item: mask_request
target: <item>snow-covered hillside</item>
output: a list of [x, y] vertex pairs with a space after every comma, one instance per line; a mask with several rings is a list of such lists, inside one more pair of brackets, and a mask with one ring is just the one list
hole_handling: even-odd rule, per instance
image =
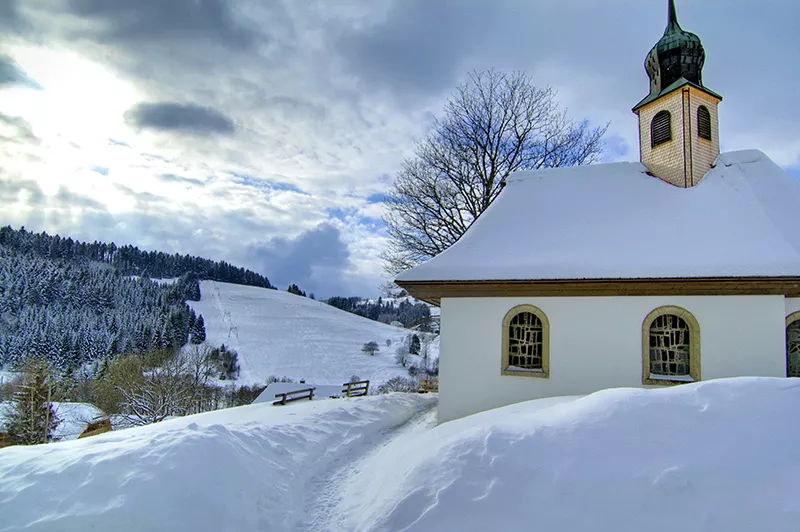
[[[204, 317], [208, 341], [215, 345], [224, 344], [238, 351], [242, 373], [238, 381], [242, 384], [260, 383], [270, 376], [285, 376], [319, 384], [341, 384], [354, 375], [380, 383], [397, 376], [407, 376], [407, 370], [394, 363], [394, 349], [411, 331], [383, 324], [345, 312], [318, 301], [280, 291], [203, 280], [201, 284], [201, 302], [189, 302], [196, 312]], [[364, 344], [374, 340], [381, 348], [374, 356], [366, 355], [361, 350]]]
[[323, 531], [538, 530], [616, 532], [688, 530], [698, 532], [796, 532], [800, 518], [797, 488], [800, 477], [800, 426], [795, 415], [800, 398], [800, 379], [745, 378], [712, 381], [659, 390], [621, 389], [603, 391], [583, 398], [558, 398], [521, 403], [436, 426], [431, 411], [435, 396], [403, 394], [304, 403], [290, 408], [256, 405], [202, 414], [72, 442], [0, 450], [0, 530], [83, 532], [87, 530], [148, 531]]

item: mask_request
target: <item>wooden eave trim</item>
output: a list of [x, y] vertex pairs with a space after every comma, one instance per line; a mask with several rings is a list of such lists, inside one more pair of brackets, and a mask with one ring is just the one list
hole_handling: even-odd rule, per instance
[[398, 285], [408, 291], [413, 297], [438, 306], [442, 298], [487, 297], [554, 297], [661, 296], [746, 295], [783, 295], [787, 297], [800, 297], [800, 277], [722, 277], [718, 278], [668, 278], [553, 280], [502, 280], [480, 281], [395, 281]]

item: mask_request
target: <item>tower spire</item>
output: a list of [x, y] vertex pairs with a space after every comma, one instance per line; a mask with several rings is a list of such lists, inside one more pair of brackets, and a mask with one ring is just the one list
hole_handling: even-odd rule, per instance
[[668, 15], [668, 19], [667, 32], [675, 26], [680, 27], [677, 17], [677, 12], [674, 0], [669, 0]]

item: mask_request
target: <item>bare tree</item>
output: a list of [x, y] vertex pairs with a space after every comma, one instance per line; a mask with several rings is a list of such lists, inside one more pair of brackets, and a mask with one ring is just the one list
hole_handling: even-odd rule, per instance
[[370, 355], [374, 355], [374, 353], [380, 350], [378, 345], [375, 341], [371, 341], [369, 342], [364, 344], [362, 348], [362, 352], [363, 352]]
[[523, 72], [507, 74], [489, 70], [471, 73], [467, 82], [459, 87], [446, 105], [443, 118], [435, 120], [432, 132], [418, 143], [414, 157], [404, 162], [389, 195], [385, 219], [390, 237], [389, 249], [384, 255], [387, 271], [392, 275], [441, 253], [456, 241], [499, 194], [508, 175], [517, 170], [570, 166], [595, 162], [602, 151], [602, 139], [608, 127], [591, 128], [587, 121], [575, 122], [559, 110], [553, 88], [537, 88]]

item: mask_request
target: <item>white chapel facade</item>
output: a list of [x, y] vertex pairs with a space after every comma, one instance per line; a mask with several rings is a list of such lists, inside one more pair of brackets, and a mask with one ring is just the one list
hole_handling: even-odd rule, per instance
[[441, 329], [439, 418], [441, 422], [529, 399], [588, 394], [605, 388], [670, 386], [724, 377], [751, 376], [800, 377], [800, 236], [794, 228], [800, 226], [800, 184], [757, 150], [720, 154], [718, 107], [723, 97], [703, 85], [704, 50], [698, 37], [680, 28], [673, 0], [669, 1], [667, 30], [645, 60], [651, 92], [632, 109], [639, 119], [640, 161], [516, 173], [509, 177], [506, 188], [456, 244], [435, 258], [401, 274], [396, 281], [413, 296], [441, 306]]

